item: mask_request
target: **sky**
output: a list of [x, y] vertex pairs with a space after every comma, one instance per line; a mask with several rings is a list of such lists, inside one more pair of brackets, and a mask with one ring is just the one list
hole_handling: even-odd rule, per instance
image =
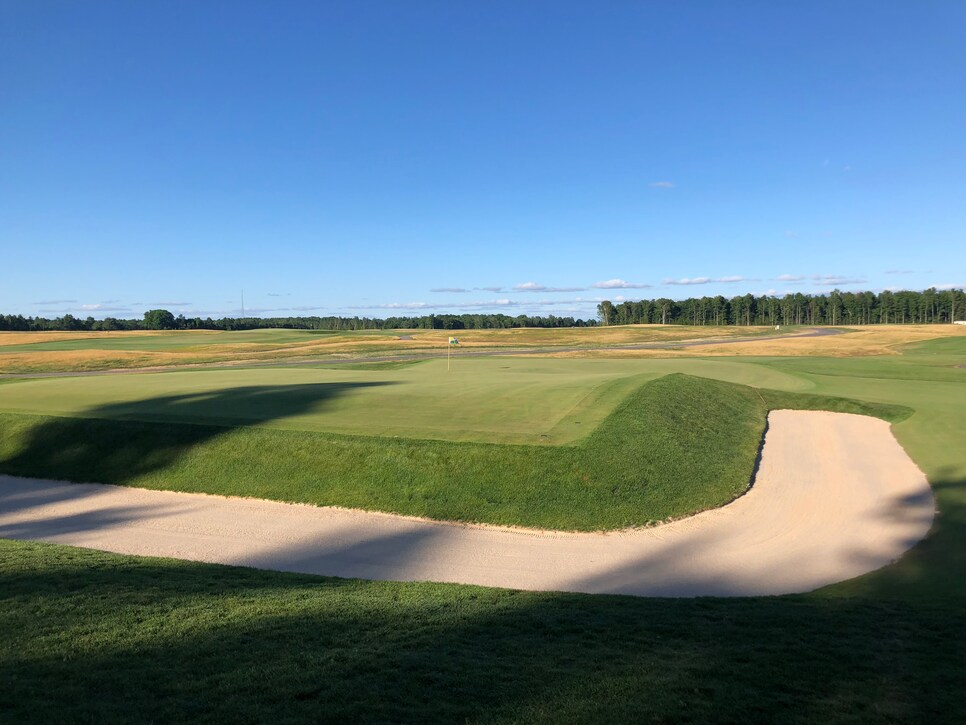
[[476, 312], [594, 316], [597, 301], [668, 297], [966, 286], [966, 4], [960, 0], [832, 1], [471, 2], [440, 0], [318, 2], [5, 0], [0, 6], [0, 314], [136, 317], [157, 306], [188, 316], [238, 315], [244, 298], [246, 314], [371, 316]]

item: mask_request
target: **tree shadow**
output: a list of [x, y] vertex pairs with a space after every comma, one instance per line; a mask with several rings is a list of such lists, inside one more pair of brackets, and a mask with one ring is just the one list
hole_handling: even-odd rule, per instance
[[471, 587], [344, 580], [116, 556], [29, 544], [32, 565], [2, 568], [0, 597], [14, 641], [17, 622], [43, 615], [44, 646], [8, 647], [0, 657], [0, 706], [16, 722], [88, 721], [537, 722], [838, 722], [842, 721], [939, 722], [957, 719], [966, 633], [961, 626], [962, 601], [938, 607], [901, 602], [803, 597], [671, 600], [517, 592]]

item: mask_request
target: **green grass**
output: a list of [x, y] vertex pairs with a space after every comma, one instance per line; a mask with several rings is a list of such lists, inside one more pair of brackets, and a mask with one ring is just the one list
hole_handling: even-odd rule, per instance
[[933, 723], [961, 721], [966, 636], [960, 602], [914, 606], [904, 602], [806, 597], [669, 600], [519, 592], [463, 586], [341, 580], [115, 555], [43, 544], [0, 542], [0, 718], [9, 723], [95, 722], [612, 723], [618, 722]]
[[296, 368], [307, 369], [358, 370], [376, 371], [387, 370], [396, 370], [411, 367], [426, 362], [426, 360], [414, 359], [416, 360], [392, 360], [365, 362], [326, 363], [292, 366]]
[[[716, 373], [762, 385], [760, 405], [849, 409], [857, 401], [875, 403], [911, 456], [929, 476], [941, 511], [928, 538], [888, 568], [805, 595], [740, 599], [644, 600], [619, 597], [526, 593], [450, 585], [360, 582], [121, 556], [48, 545], [0, 541], [0, 719], [11, 722], [116, 721], [235, 721], [551, 723], [568, 722], [692, 722], [883, 723], [962, 722], [961, 686], [966, 677], [966, 422], [966, 385], [951, 366], [966, 363], [966, 340], [913, 347], [902, 356], [865, 360], [761, 359]], [[791, 401], [780, 388], [838, 397], [831, 401], [795, 394]], [[718, 362], [700, 366], [700, 374], [714, 376]]]
[[696, 360], [562, 360], [515, 358], [467, 358], [455, 360], [448, 372], [445, 359], [411, 365], [368, 368], [337, 366], [202, 370], [105, 376], [49, 378], [0, 389], [0, 411], [66, 416], [109, 418], [142, 421], [242, 425], [351, 434], [502, 443], [553, 444], [574, 443], [593, 431], [640, 382], [674, 372], [791, 389], [807, 386], [799, 378], [753, 364]]

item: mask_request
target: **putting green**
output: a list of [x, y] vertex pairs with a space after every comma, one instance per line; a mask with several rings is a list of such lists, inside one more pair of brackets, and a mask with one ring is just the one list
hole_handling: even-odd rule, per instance
[[448, 372], [445, 359], [400, 368], [371, 370], [297, 367], [204, 370], [40, 379], [0, 386], [0, 411], [65, 416], [170, 422], [268, 426], [285, 429], [413, 438], [510, 443], [569, 444], [591, 433], [631, 391], [645, 381], [675, 372], [785, 390], [805, 390], [811, 384], [794, 375], [743, 362], [691, 359], [614, 360], [465, 357], [454, 360]]

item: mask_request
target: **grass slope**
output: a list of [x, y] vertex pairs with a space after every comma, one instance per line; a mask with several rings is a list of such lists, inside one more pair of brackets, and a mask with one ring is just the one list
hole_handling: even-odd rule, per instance
[[[745, 386], [675, 374], [639, 386], [591, 435], [575, 446], [523, 446], [347, 436], [254, 428], [232, 428], [8, 415], [0, 415], [0, 471], [15, 475], [98, 482], [379, 510], [441, 519], [573, 530], [616, 529], [679, 517], [726, 503], [747, 489], [769, 407], [834, 407], [834, 403], [788, 393], [761, 393]], [[839, 402], [839, 407], [888, 415], [899, 410]]]

